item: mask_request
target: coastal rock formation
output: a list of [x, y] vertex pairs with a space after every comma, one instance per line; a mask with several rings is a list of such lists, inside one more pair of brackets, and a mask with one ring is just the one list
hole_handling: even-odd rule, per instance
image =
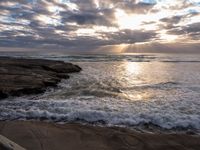
[[0, 134], [2, 135], [28, 150], [199, 150], [200, 146], [200, 136], [196, 135], [192, 135], [177, 133], [178, 134], [173, 133], [169, 134], [165, 133], [144, 133], [138, 132], [124, 128], [112, 127], [103, 127], [87, 125], [75, 124], [71, 123], [63, 124], [59, 124], [43, 122], [19, 121], [0, 121]]
[[46, 87], [52, 86], [56, 86], [58, 82], [60, 82], [62, 78], [63, 79], [69, 78], [68, 73], [80, 72], [81, 70], [82, 69], [78, 66], [70, 63], [66, 63], [62, 61], [43, 60], [41, 59], [23, 59], [3, 57], [0, 57], [0, 99], [7, 98], [5, 97], [12, 96], [19, 96], [25, 94], [35, 94], [40, 93], [45, 91]]

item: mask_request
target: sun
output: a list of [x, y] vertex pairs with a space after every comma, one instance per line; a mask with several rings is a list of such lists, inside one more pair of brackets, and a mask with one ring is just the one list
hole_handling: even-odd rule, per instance
[[129, 14], [124, 11], [125, 10], [120, 9], [116, 9], [115, 14], [116, 21], [120, 29], [124, 29], [139, 30], [153, 30], [157, 29], [157, 25], [155, 24], [147, 24], [144, 22], [149, 22], [154, 21], [158, 19], [158, 17], [152, 14], [145, 15], [143, 14]]
[[141, 24], [142, 24], [142, 22], [141, 18], [139, 18], [135, 15], [130, 15], [124, 12], [126, 11], [119, 9], [117, 9], [115, 13], [116, 20], [118, 25], [119, 25], [119, 28], [124, 29], [139, 29]]

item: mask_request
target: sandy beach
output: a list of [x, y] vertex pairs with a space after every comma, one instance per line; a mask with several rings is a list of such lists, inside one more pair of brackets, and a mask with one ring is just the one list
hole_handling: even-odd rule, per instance
[[200, 137], [196, 135], [176, 134], [161, 134], [141, 133], [123, 128], [111, 127], [101, 127], [84, 125], [76, 124], [58, 124], [52, 123], [25, 121], [4, 121], [0, 123], [0, 134], [6, 137], [15, 142], [21, 146], [29, 150], [198, 150], [200, 146]]

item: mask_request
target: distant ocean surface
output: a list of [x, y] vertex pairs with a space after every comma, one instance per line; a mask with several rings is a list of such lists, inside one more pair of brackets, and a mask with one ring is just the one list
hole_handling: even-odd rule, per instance
[[[16, 54], [15, 53], [14, 57], [38, 58], [56, 60], [60, 60], [73, 63], [78, 65], [83, 69], [81, 73], [70, 74], [70, 79], [61, 81], [57, 88], [50, 88], [43, 94], [19, 97], [15, 98], [10, 98], [0, 101], [0, 120], [40, 120], [51, 121], [60, 123], [71, 122], [77, 122], [93, 124], [97, 124], [105, 126], [122, 126], [142, 130], [144, 129], [153, 130], [195, 131], [200, 132], [200, 55], [184, 54], [137, 54], [109, 55], [63, 55], [59, 54], [39, 55], [35, 54], [29, 55], [25, 53]], [[0, 56], [13, 56], [13, 53], [1, 53]]]

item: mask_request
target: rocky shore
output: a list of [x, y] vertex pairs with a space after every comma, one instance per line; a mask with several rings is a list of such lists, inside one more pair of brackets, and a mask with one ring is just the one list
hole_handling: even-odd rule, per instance
[[0, 134], [18, 144], [24, 148], [28, 150], [199, 150], [200, 144], [200, 138], [199, 136], [183, 134], [177, 134], [143, 133], [130, 130], [125, 128], [111, 127], [102, 127], [69, 123], [65, 124], [60, 124], [40, 122], [26, 121], [0, 121]]
[[[199, 150], [200, 146], [200, 135], [192, 135], [192, 133], [160, 133], [138, 132], [126, 128], [112, 127], [104, 127], [89, 125], [85, 125], [74, 123], [66, 123], [62, 124], [42, 121], [22, 121], [12, 120], [13, 121], [0, 120], [0, 150], [21, 150], [25, 149], [30, 150], [100, 150]], [[0, 57], [0, 99], [2, 99], [11, 96], [18, 96], [26, 94], [37, 94], [45, 91], [47, 87], [53, 87], [64, 78], [69, 78], [68, 74], [78, 72], [82, 71], [79, 66], [69, 63], [58, 61], [35, 59], [21, 59], [4, 57]], [[11, 148], [15, 146], [15, 149]]]
[[79, 66], [71, 64], [72, 63], [67, 63], [60, 61], [45, 60], [39, 59], [23, 59], [4, 57], [0, 57], [0, 99], [6, 98], [10, 96], [20, 96], [26, 94], [37, 94], [45, 91], [46, 88], [52, 86], [56, 86], [58, 82], [59, 82], [63, 79], [69, 78], [68, 73], [80, 72], [82, 70]]

